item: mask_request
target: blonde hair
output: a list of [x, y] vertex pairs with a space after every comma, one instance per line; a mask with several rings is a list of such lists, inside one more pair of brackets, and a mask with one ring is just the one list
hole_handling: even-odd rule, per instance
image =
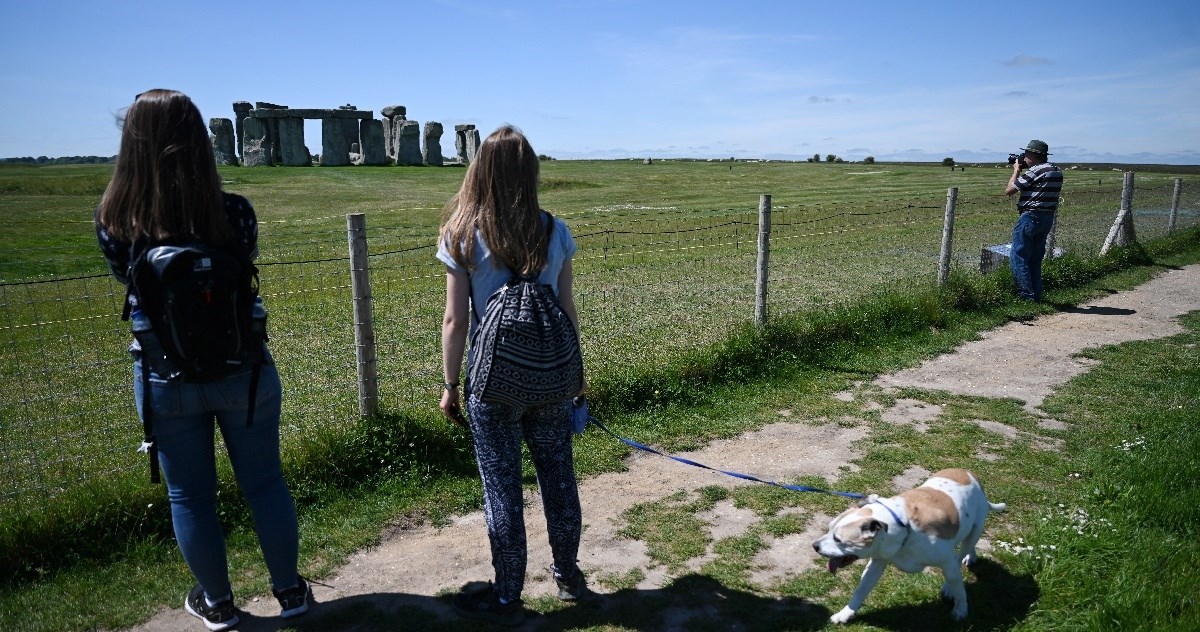
[[198, 109], [187, 96], [177, 91], [154, 89], [138, 95], [123, 117], [121, 143], [113, 176], [100, 202], [97, 219], [114, 238], [130, 242], [140, 238], [155, 241], [173, 238], [196, 238], [208, 243], [219, 244], [229, 240], [231, 232], [225, 212], [220, 181], [207, 131]]
[[468, 269], [474, 268], [475, 230], [479, 232], [498, 265], [503, 265], [520, 275], [540, 272], [547, 264], [548, 238], [537, 196], [539, 160], [525, 136], [515, 127], [507, 125], [499, 128], [484, 140], [468, 169], [460, 189], [445, 207], [440, 235], [456, 263]]

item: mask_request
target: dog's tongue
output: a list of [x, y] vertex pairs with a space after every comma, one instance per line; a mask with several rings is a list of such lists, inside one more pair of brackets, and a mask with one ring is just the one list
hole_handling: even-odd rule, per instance
[[837, 557], [829, 558], [828, 565], [828, 570], [830, 573], [834, 573], [841, 568], [849, 565], [858, 559], [856, 556], [850, 555]]

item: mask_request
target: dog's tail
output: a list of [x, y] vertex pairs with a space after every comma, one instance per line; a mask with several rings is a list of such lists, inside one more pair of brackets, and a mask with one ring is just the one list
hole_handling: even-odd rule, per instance
[[1006, 510], [1008, 506], [1004, 503], [992, 503], [988, 500], [989, 507], [991, 512], [1002, 512]]

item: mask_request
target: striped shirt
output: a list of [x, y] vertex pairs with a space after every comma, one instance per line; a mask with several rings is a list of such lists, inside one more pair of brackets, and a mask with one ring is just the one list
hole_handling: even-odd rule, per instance
[[1016, 179], [1014, 184], [1020, 192], [1020, 196], [1017, 207], [1019, 212], [1031, 211], [1050, 212], [1056, 211], [1058, 206], [1063, 183], [1063, 175], [1061, 170], [1055, 165], [1051, 163], [1043, 163], [1029, 168]]

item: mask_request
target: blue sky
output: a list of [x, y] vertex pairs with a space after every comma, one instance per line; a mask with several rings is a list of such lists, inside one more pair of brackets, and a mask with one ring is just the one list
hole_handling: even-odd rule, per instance
[[[233, 101], [265, 101], [300, 108], [334, 108], [348, 103], [378, 113], [386, 105], [406, 105], [409, 119], [444, 123], [443, 152], [453, 154], [453, 124], [474, 123], [484, 135], [504, 122], [522, 127], [538, 152], [559, 158], [682, 157], [803, 158], [831, 153], [848, 159], [999, 161], [1034, 137], [1048, 141], [1056, 161], [1200, 164], [1200, 1], [884, 2], [577, 0], [570, 1], [470, 0], [290, 2], [243, 0], [231, 2], [3, 0], [0, 10], [0, 156], [114, 155], [120, 134], [113, 118], [140, 92], [156, 86], [188, 92], [206, 117], [232, 118]], [[320, 152], [319, 125], [306, 127], [306, 144]]]

